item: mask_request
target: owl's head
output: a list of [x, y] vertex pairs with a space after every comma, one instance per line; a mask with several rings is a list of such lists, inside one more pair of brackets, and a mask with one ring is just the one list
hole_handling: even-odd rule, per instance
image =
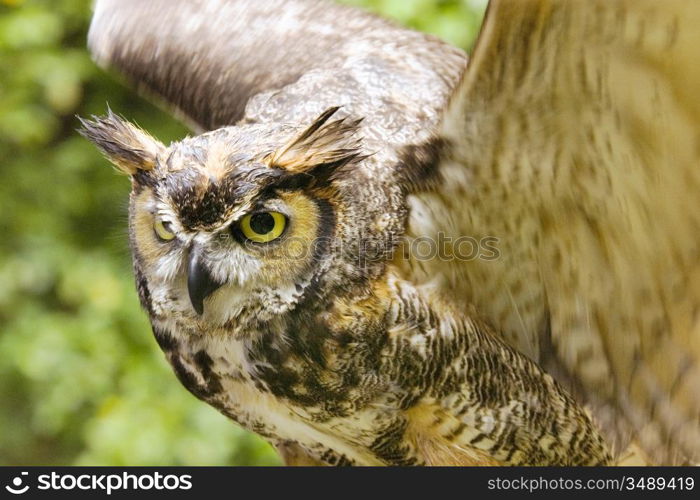
[[300, 126], [277, 124], [246, 124], [217, 130], [165, 146], [136, 126], [111, 113], [84, 123], [82, 133], [96, 144], [118, 170], [130, 176], [133, 185], [130, 200], [130, 241], [141, 299], [153, 320], [210, 329], [222, 328], [231, 331], [250, 322], [270, 321], [304, 304], [308, 306], [323, 301], [330, 291], [362, 284], [382, 271], [384, 262], [403, 223], [405, 209], [397, 203], [398, 195], [375, 180], [374, 158], [364, 150], [358, 132], [360, 120], [333, 117], [339, 108], [328, 109], [311, 123]]

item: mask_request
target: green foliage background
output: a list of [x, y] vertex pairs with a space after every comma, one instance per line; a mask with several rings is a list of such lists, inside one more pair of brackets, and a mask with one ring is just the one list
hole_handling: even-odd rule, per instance
[[[76, 115], [102, 114], [107, 104], [166, 142], [187, 134], [185, 128], [95, 67], [84, 47], [90, 13], [91, 0], [0, 0], [0, 465], [19, 464], [151, 465], [278, 464], [278, 459], [269, 445], [233, 424], [185, 391], [177, 382], [156, 345], [134, 290], [126, 239], [126, 203], [129, 187], [126, 179], [117, 175], [89, 143], [76, 134]], [[411, 27], [429, 31], [467, 49], [477, 31], [486, 0], [349, 0], [353, 4], [390, 16]]]

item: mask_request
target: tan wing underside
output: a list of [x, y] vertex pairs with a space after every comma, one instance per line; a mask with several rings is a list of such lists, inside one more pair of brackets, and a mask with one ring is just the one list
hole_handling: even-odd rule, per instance
[[482, 248], [480, 259], [412, 261], [406, 271], [417, 281], [441, 276], [449, 295], [474, 304], [507, 340], [579, 389], [608, 429], [617, 428], [619, 438], [634, 437], [657, 462], [700, 460], [700, 63], [700, 2], [689, 0], [492, 0], [472, 62], [445, 118], [443, 132], [455, 145], [451, 159], [439, 165], [444, 181], [437, 192], [413, 195], [409, 236], [437, 235], [441, 230], [451, 237], [497, 237], [498, 258]]

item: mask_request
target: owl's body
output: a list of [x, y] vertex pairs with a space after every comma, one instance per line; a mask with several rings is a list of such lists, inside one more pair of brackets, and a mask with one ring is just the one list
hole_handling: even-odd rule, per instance
[[[692, 107], [679, 119], [675, 100], [700, 84], [693, 73], [672, 93], [666, 92], [691, 59], [694, 41], [687, 28], [700, 10], [677, 0], [663, 16], [648, 2], [493, 1], [474, 58], [465, 72], [466, 56], [444, 43], [356, 11], [315, 1], [178, 0], [176, 8], [162, 10], [157, 2], [101, 0], [91, 30], [91, 47], [98, 61], [119, 67], [128, 77], [170, 103], [203, 134], [166, 146], [113, 114], [85, 123], [85, 132], [120, 170], [131, 176], [130, 239], [138, 291], [159, 344], [185, 388], [232, 419], [276, 444], [290, 462], [373, 465], [609, 464], [609, 447], [583, 406], [590, 405], [616, 450], [636, 438], [657, 460], [691, 461], [700, 448], [699, 401], [691, 386], [698, 381], [698, 292], [691, 277], [683, 284], [677, 276], [698, 274], [696, 217], [687, 202], [700, 192], [690, 131], [672, 135], [648, 124], [649, 114], [678, 119], [689, 131], [700, 130]], [[497, 242], [490, 258], [460, 257], [459, 240]], [[652, 210], [677, 223], [675, 236], [647, 224]], [[421, 239], [438, 243], [447, 235], [447, 246], [428, 259], [416, 254]], [[645, 102], [636, 102], [615, 83], [633, 74]], [[627, 63], [632, 48], [649, 60], [664, 48], [672, 63]], [[652, 185], [665, 195], [680, 194], [686, 202], [654, 202]], [[655, 251], [668, 260], [656, 264]]]
[[[269, 439], [283, 451], [291, 446], [320, 463], [337, 464], [584, 464], [605, 463], [610, 459], [605, 444], [581, 408], [533, 363], [495, 339], [487, 326], [431, 296], [430, 285], [421, 291], [400, 277], [404, 249], [396, 247], [407, 217], [405, 185], [399, 181], [413, 165], [392, 172], [381, 166], [402, 161], [397, 155], [401, 146], [430, 139], [428, 124], [436, 125], [438, 116], [402, 120], [408, 103], [418, 109], [443, 106], [454, 78], [438, 83], [439, 70], [457, 72], [465, 60], [450, 47], [437, 42], [422, 64], [428, 77], [415, 83], [425, 91], [425, 104], [417, 100], [412, 86], [403, 87], [393, 109], [387, 104], [377, 116], [366, 99], [348, 100], [348, 95], [372, 93], [360, 86], [370, 72], [397, 71], [378, 60], [363, 67], [364, 79], [329, 73], [327, 79], [316, 73], [310, 84], [324, 87], [312, 105], [289, 96], [313, 93], [304, 79], [273, 95], [288, 106], [271, 106], [269, 95], [254, 97], [238, 127], [225, 128], [177, 143], [158, 155], [157, 166], [146, 175], [163, 181], [140, 181], [146, 188], [133, 190], [131, 204], [131, 244], [141, 300], [150, 317], [157, 340], [182, 384], [191, 392], [243, 426]], [[268, 256], [270, 265], [249, 277], [239, 267], [246, 257], [231, 258], [229, 244], [238, 245], [226, 230], [253, 199], [266, 198], [263, 178], [271, 173], [265, 156], [284, 147], [304, 130], [279, 123], [313, 123], [320, 111], [337, 102], [344, 104], [329, 120], [339, 115], [348, 128], [337, 138], [323, 132], [330, 123], [325, 122], [300, 154], [307, 155], [315, 142], [351, 148], [362, 138], [362, 151], [372, 155], [345, 165], [347, 179], [339, 175], [332, 189], [273, 178], [270, 182], [283, 187], [275, 194], [304, 226], [289, 227], [286, 241], [304, 243], [298, 254], [290, 247]], [[194, 310], [183, 275], [173, 290], [170, 283], [176, 270], [169, 259], [161, 263], [153, 255], [163, 253], [162, 244], [139, 219], [143, 213], [162, 214], [182, 225], [182, 246], [209, 254], [213, 273], [219, 272], [238, 281], [210, 296], [202, 316]], [[92, 129], [95, 133], [118, 122], [117, 117], [109, 117]], [[153, 192], [164, 192], [165, 204], [154, 201]], [[295, 157], [281, 175], [297, 167]], [[249, 178], [257, 180], [247, 194], [245, 188]], [[448, 59], [434, 57], [441, 47]], [[385, 112], [398, 118], [386, 123]], [[163, 284], [159, 279], [158, 266], [163, 266]], [[359, 123], [350, 120], [352, 116], [365, 118]], [[489, 395], [486, 401], [474, 391]]]

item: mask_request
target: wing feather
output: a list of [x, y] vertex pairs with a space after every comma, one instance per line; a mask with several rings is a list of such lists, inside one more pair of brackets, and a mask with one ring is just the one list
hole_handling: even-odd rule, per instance
[[407, 272], [417, 281], [443, 274], [445, 290], [478, 308], [511, 344], [536, 359], [582, 393], [604, 424], [617, 428], [619, 439], [636, 438], [656, 461], [700, 460], [700, 287], [700, 64], [700, 1], [681, 0], [492, 0], [472, 60], [443, 120], [442, 134], [450, 145], [437, 169], [443, 182], [436, 191], [413, 195], [409, 236], [447, 234], [453, 237], [497, 238], [497, 258], [451, 259], [447, 262], [412, 263]]
[[[361, 10], [316, 0], [97, 0], [88, 38], [88, 44], [95, 60], [103, 67], [115, 69], [147, 96], [158, 98], [198, 132], [234, 124], [242, 119], [248, 103], [254, 96], [284, 88], [320, 70], [337, 75], [337, 80], [326, 83], [319, 77], [315, 79], [325, 88], [315, 91], [314, 102], [335, 90], [346, 97], [354, 77], [377, 78], [376, 82], [359, 82], [371, 91], [359, 97], [380, 114], [382, 102], [391, 110], [397, 84], [381, 72], [400, 74], [408, 91], [417, 97], [417, 105], [436, 117], [446, 98], [447, 92], [457, 81], [464, 64], [464, 54], [433, 37], [405, 29]], [[423, 84], [425, 77], [433, 78], [434, 85]], [[425, 88], [434, 90], [435, 97], [426, 96]], [[343, 104], [339, 95], [331, 105]], [[319, 112], [314, 109], [308, 113], [314, 117]], [[290, 98], [281, 104], [291, 107]]]

